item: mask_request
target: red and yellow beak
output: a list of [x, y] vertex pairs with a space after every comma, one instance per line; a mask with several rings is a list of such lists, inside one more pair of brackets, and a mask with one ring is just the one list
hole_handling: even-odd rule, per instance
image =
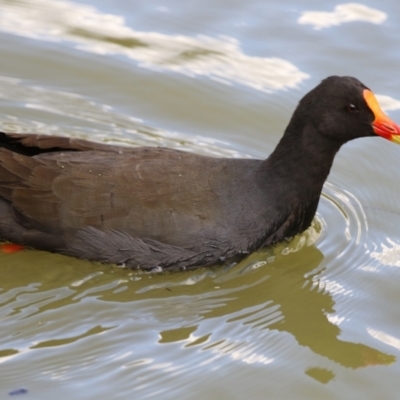
[[363, 92], [363, 96], [367, 104], [373, 113], [375, 118], [372, 124], [373, 129], [376, 134], [381, 136], [384, 138], [394, 142], [400, 144], [400, 127], [395, 123], [382, 111], [376, 98], [370, 90], [366, 89]]

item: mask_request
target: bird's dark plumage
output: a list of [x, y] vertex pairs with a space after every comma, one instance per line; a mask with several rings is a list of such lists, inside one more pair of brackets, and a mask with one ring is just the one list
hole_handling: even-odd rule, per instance
[[249, 253], [264, 245], [269, 245], [306, 230], [315, 214], [323, 184], [329, 173], [335, 154], [344, 143], [354, 138], [374, 135], [378, 111], [364, 95], [370, 91], [354, 77], [329, 77], [304, 97], [297, 107], [281, 140], [267, 160], [227, 159], [207, 157], [174, 150], [155, 148], [126, 148], [61, 137], [0, 133], [0, 238], [24, 245], [88, 259], [116, 263], [144, 269], [189, 269], [216, 263]]

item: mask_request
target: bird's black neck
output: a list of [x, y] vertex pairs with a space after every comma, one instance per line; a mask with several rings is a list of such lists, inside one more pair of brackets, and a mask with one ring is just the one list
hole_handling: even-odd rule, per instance
[[271, 155], [262, 164], [260, 171], [260, 175], [261, 183], [265, 178], [265, 183], [272, 184], [275, 188], [291, 188], [290, 192], [294, 193], [301, 198], [310, 198], [311, 195], [319, 195], [332, 166], [334, 158], [343, 143], [332, 139], [321, 134], [311, 124], [297, 127], [291, 122], [285, 131], [284, 135]]
[[282, 138], [274, 151], [269, 158], [262, 162], [257, 173], [259, 188], [265, 193], [264, 198], [269, 207], [265, 209], [264, 217], [267, 225], [272, 219], [277, 225], [273, 228], [274, 234], [266, 238], [265, 244], [269, 245], [303, 231], [309, 227], [316, 212], [323, 185], [330, 171], [334, 157], [342, 144], [323, 136], [312, 126], [304, 126], [300, 129], [294, 129], [290, 123]]

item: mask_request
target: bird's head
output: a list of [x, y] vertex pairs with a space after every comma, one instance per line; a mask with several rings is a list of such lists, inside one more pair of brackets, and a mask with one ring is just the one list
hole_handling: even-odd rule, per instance
[[307, 116], [313, 116], [307, 120], [320, 134], [344, 143], [355, 138], [373, 136], [377, 135], [400, 144], [400, 126], [391, 120], [382, 110], [373, 92], [356, 78], [348, 77], [331, 76], [323, 80], [320, 84], [307, 94], [301, 100], [295, 114], [304, 116], [303, 121]]

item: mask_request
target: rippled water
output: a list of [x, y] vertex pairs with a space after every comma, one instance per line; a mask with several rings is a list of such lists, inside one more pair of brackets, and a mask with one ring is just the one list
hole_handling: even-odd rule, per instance
[[[152, 398], [359, 399], [397, 399], [399, 390], [400, 252], [400, 147], [380, 139], [363, 139], [346, 145], [337, 157], [311, 228], [291, 241], [251, 255], [240, 263], [182, 273], [146, 274], [32, 250], [0, 255], [0, 399], [19, 394], [21, 398], [44, 399]], [[264, 158], [273, 150], [299, 98], [323, 78], [332, 74], [357, 76], [379, 95], [380, 103], [400, 123], [399, 28], [400, 7], [394, 1], [343, 3], [309, 1], [268, 3], [252, 0], [245, 2], [144, 2], [32, 0], [0, 0], [0, 130], [66, 135], [128, 145], [161, 145], [214, 156]]]

